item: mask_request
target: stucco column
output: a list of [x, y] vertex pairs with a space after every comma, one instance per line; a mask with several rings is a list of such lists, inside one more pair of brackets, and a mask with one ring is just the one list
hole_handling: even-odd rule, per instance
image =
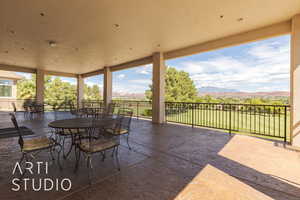
[[36, 74], [36, 99], [38, 103], [44, 103], [44, 78], [45, 74], [44, 70], [40, 69], [37, 69]]
[[104, 80], [103, 87], [103, 95], [104, 105], [107, 106], [112, 100], [112, 72], [111, 72], [109, 67], [105, 67], [104, 70], [104, 77], [103, 82]]
[[300, 147], [300, 15], [296, 15], [292, 20], [291, 42], [291, 96], [291, 133], [292, 143], [295, 147], [296, 146]]
[[78, 75], [77, 80], [77, 107], [80, 108], [82, 107], [82, 102], [84, 98], [84, 80], [82, 76], [80, 75]]
[[157, 52], [153, 54], [153, 70], [152, 85], [153, 89], [152, 94], [152, 122], [155, 123], [164, 123], [165, 121], [165, 102], [164, 104], [165, 98], [165, 71], [166, 69], [162, 52]]
[[17, 80], [13, 80], [12, 91], [12, 97], [15, 99], [17, 99]]

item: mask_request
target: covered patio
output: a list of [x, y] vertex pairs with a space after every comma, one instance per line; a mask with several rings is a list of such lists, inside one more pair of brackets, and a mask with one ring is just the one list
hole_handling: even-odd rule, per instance
[[[7, 182], [11, 175], [12, 166], [19, 160], [20, 156], [16, 138], [1, 139], [1, 170], [0, 174], [1, 186], [0, 196], [4, 199], [87, 199], [192, 199], [300, 199], [299, 179], [299, 153], [285, 149], [282, 143], [259, 139], [253, 137], [237, 135], [231, 135], [218, 131], [172, 124], [162, 125], [156, 125], [147, 120], [134, 120], [132, 126], [131, 143], [132, 148], [131, 152], [123, 140], [120, 153], [121, 172], [115, 169], [113, 159], [109, 157], [103, 162], [99, 159], [95, 158], [93, 181], [92, 185], [89, 185], [85, 160], [81, 161], [78, 172], [74, 174], [74, 153], [66, 160], [62, 160], [63, 170], [59, 170], [58, 166], [54, 164], [50, 167], [47, 177], [56, 178], [69, 177], [72, 181], [72, 189], [67, 192], [62, 191], [36, 192], [29, 189], [25, 192], [11, 192], [11, 183]], [[38, 119], [21, 121], [21, 124], [31, 127], [39, 136], [49, 132], [48, 123], [54, 120], [54, 113], [47, 113], [42, 121]], [[39, 161], [49, 161], [48, 153], [43, 153], [38, 156]], [[55, 119], [67, 118], [69, 114], [61, 113]], [[6, 127], [10, 125], [2, 122], [0, 127]], [[34, 175], [29, 178], [41, 178], [41, 175]]]
[[[35, 192], [31, 190], [18, 192], [11, 191], [11, 177], [13, 166], [21, 158], [17, 138], [0, 139], [0, 199], [7, 199], [164, 199], [168, 200], [175, 199], [300, 199], [300, 160], [299, 156], [300, 138], [300, 13], [300, 0], [279, 1], [267, 0], [255, 0], [241, 1], [237, 0], [223, 1], [214, 0], [204, 1], [189, 0], [184, 2], [179, 0], [149, 1], [145, 0], [88, 1], [28, 1], [0, 1], [0, 70], [31, 73], [36, 75], [36, 102], [44, 105], [45, 75], [72, 77], [77, 79], [77, 105], [80, 109], [84, 100], [84, 79], [96, 75], [103, 74], [103, 102], [106, 107], [113, 101], [112, 95], [113, 89], [112, 72], [152, 64], [152, 99], [151, 120], [134, 119], [131, 126], [130, 142], [132, 146], [132, 151], [121, 140], [120, 153], [121, 172], [115, 169], [113, 160], [109, 155], [104, 162], [95, 158], [92, 186], [88, 184], [88, 169], [83, 158], [79, 163], [79, 170], [74, 174], [74, 152], [66, 159], [62, 159], [63, 171], [55, 164], [51, 165], [48, 176], [54, 179], [66, 177], [72, 179], [72, 189], [67, 192], [59, 190]], [[166, 71], [165, 60], [176, 58], [278, 36], [291, 34], [291, 77], [290, 120], [285, 126], [290, 126], [289, 145], [276, 141], [226, 133], [217, 130], [166, 123], [165, 102], [165, 77]], [[53, 120], [70, 118], [71, 114], [67, 112], [46, 112], [41, 116], [29, 120], [21, 116], [17, 116], [19, 123], [32, 129], [38, 137], [50, 134], [48, 124]], [[10, 120], [5, 113], [0, 115], [0, 128], [12, 127]], [[40, 153], [38, 161], [46, 161], [50, 158], [47, 153]], [[34, 174], [31, 178], [46, 178], [39, 174]], [[288, 110], [285, 106], [285, 117]]]

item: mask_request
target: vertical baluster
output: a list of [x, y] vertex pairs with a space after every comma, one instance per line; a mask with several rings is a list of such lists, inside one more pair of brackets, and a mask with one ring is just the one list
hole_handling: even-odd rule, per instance
[[284, 106], [284, 141], [286, 144], [287, 140], [287, 106]]

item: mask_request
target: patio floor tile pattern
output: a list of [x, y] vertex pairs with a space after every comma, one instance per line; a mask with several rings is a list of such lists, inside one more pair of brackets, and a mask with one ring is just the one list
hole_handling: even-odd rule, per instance
[[[246, 136], [235, 135], [231, 136], [226, 133], [209, 129], [195, 128], [171, 124], [161, 125], [155, 125], [146, 120], [133, 120], [132, 131], [130, 139], [133, 150], [129, 151], [124, 140], [120, 150], [120, 156], [121, 172], [115, 169], [113, 160], [110, 156], [103, 162], [95, 156], [93, 160], [93, 184], [89, 186], [85, 163], [82, 159], [78, 173], [73, 174], [74, 162], [74, 157], [73, 153], [67, 160], [62, 160], [64, 168], [61, 172], [55, 164], [51, 166], [48, 176], [53, 177], [66, 177], [72, 179], [72, 188], [70, 192], [55, 191], [47, 192], [11, 192], [10, 176], [14, 163], [19, 160], [20, 154], [16, 138], [2, 139], [0, 143], [1, 168], [0, 175], [0, 199], [18, 199], [23, 200], [34, 199], [72, 199], [76, 200], [111, 199], [156, 199], [160, 200], [211, 199], [300, 199], [300, 153], [290, 151], [278, 146], [276, 142], [268, 141]], [[59, 114], [55, 116], [51, 113], [47, 113], [45, 117], [30, 121], [19, 118], [22, 124], [34, 129], [38, 135], [42, 135], [49, 131], [48, 124], [52, 120], [71, 117], [65, 114]], [[38, 161], [48, 160], [48, 153], [43, 153], [38, 156]], [[12, 125], [6, 120], [0, 121], [0, 127], [6, 127]]]

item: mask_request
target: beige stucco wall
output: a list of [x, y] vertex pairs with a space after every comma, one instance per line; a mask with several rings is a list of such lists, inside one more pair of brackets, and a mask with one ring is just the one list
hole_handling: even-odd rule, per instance
[[293, 18], [292, 23], [291, 44], [291, 103], [292, 109], [291, 107], [292, 112], [291, 117], [291, 123], [292, 145], [300, 147], [300, 15], [298, 15]]

